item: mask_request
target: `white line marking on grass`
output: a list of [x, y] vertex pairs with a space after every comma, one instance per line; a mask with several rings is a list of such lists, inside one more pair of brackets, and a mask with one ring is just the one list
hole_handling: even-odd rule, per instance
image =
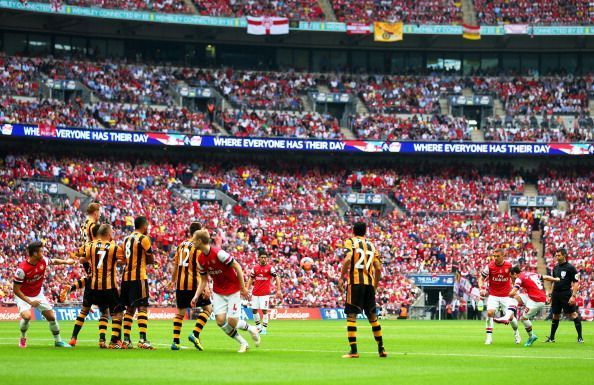
[[[18, 345], [18, 337], [17, 339], [13, 338], [0, 338], [0, 341], [7, 341], [5, 340], [15, 341], [14, 343], [10, 342], [0, 342], [0, 345]], [[54, 339], [46, 338], [37, 338], [33, 339], [29, 338], [28, 337], [27, 342], [32, 342], [40, 341], [44, 342], [49, 341], [54, 341]], [[98, 340], [80, 339], [78, 339], [77, 342], [93, 342], [98, 343]], [[164, 344], [160, 343], [161, 344], [153, 344], [156, 346], [170, 347], [172, 345], [168, 344]], [[188, 347], [184, 346], [180, 346], [181, 349], [191, 349]], [[135, 347], [134, 350], [144, 350], [139, 348]], [[127, 349], [123, 349], [121, 350], [125, 350]]]
[[[515, 355], [508, 355], [478, 354], [454, 353], [442, 353], [420, 352], [388, 352], [389, 355], [432, 356], [455, 357], [472, 357], [495, 358], [530, 359], [545, 359], [574, 360], [593, 361], [594, 357], [578, 357], [556, 356], [537, 356]], [[303, 349], [288, 349], [284, 348], [276, 349], [271, 349], [256, 347], [251, 351], [282, 352], [313, 353], [321, 353], [344, 354], [346, 351], [338, 350]], [[12, 338], [0, 338], [0, 340], [12, 340], [15, 342], [0, 342], [0, 345], [13, 345], [18, 346], [18, 339]], [[233, 348], [209, 348], [204, 351], [233, 351]], [[359, 354], [376, 355], [378, 352], [359, 352]], [[32, 341], [53, 341], [53, 339], [45, 338], [47, 339], [35, 339]], [[80, 342], [97, 342], [94, 340], [77, 340]], [[171, 345], [165, 344], [156, 344], [154, 345], [168, 347]], [[185, 346], [179, 346], [183, 349], [195, 350]], [[143, 350], [136, 347], [134, 350]]]

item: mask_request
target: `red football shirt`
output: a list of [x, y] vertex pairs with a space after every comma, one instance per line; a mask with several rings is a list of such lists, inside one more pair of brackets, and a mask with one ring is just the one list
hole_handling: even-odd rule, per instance
[[204, 275], [208, 274], [213, 280], [213, 292], [220, 295], [230, 295], [236, 293], [241, 289], [239, 279], [235, 271], [231, 266], [235, 260], [233, 257], [223, 250], [213, 246], [211, 246], [208, 254], [201, 253], [198, 260], [200, 274]]
[[21, 285], [21, 290], [27, 297], [34, 297], [40, 294], [41, 292], [46, 269], [50, 261], [49, 259], [44, 257], [38, 263], [34, 265], [26, 260], [18, 264], [14, 277], [14, 282]]
[[502, 297], [507, 297], [511, 290], [511, 283], [510, 270], [512, 266], [510, 262], [505, 262], [500, 266], [495, 263], [495, 261], [492, 261], [483, 269], [482, 274], [483, 278], [488, 278], [489, 282], [489, 294], [493, 296]]
[[255, 296], [263, 296], [270, 295], [272, 286], [271, 283], [273, 277], [276, 277], [276, 273], [274, 268], [268, 264], [263, 266], [258, 264], [254, 268], [251, 277], [254, 283], [252, 294]]
[[523, 272], [515, 279], [514, 287], [523, 289], [530, 299], [536, 302], [546, 302], [546, 295], [542, 281], [540, 275], [535, 273], [529, 272]]

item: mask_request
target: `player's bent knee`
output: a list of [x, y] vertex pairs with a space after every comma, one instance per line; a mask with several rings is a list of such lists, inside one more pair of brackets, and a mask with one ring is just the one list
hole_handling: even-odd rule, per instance
[[238, 322], [238, 318], [227, 318], [227, 323], [234, 328], [237, 326]]
[[46, 320], [50, 322], [55, 321], [55, 315], [53, 311], [54, 310], [47, 310], [42, 312], [43, 316], [47, 319]]
[[220, 327], [224, 325], [227, 321], [226, 314], [220, 314], [222, 315], [217, 315], [215, 316], [215, 320], [218, 326]]
[[26, 311], [25, 311], [20, 314], [23, 319], [27, 321], [29, 321], [31, 318], [31, 312], [32, 311], [28, 310]]

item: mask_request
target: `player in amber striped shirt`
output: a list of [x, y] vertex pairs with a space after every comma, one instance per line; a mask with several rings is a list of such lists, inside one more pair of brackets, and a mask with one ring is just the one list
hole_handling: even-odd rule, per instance
[[347, 316], [347, 334], [351, 351], [342, 358], [358, 358], [356, 339], [357, 330], [356, 321], [357, 314], [364, 312], [369, 320], [376, 341], [378, 345], [378, 352], [380, 357], [387, 357], [383, 344], [381, 327], [378, 321], [375, 298], [375, 291], [381, 276], [381, 262], [378, 252], [373, 244], [365, 237], [367, 228], [365, 222], [356, 222], [353, 227], [354, 237], [347, 239], [344, 245], [345, 256], [339, 281], [339, 288], [343, 290], [345, 277], [347, 277], [347, 293], [345, 309]]
[[[78, 335], [84, 324], [86, 318], [91, 310], [90, 291], [90, 287], [91, 266], [86, 262], [82, 262], [86, 275], [86, 277], [80, 279], [71, 286], [65, 287], [60, 294], [60, 301], [64, 302], [68, 294], [79, 289], [84, 288], [82, 308], [77, 316], [69, 344], [73, 347], [76, 346]], [[84, 244], [88, 243], [96, 239], [98, 230], [100, 226], [98, 222], [100, 217], [101, 207], [98, 203], [90, 203], [86, 210], [87, 216], [84, 224], [81, 228], [81, 239]], [[99, 334], [107, 327], [108, 317], [101, 317], [99, 321]], [[84, 257], [79, 253], [74, 253], [76, 257]]]
[[[201, 229], [201, 224], [197, 222], [191, 222], [189, 229], [189, 239], [181, 243], [177, 248], [174, 259], [174, 267], [172, 281], [176, 288], [176, 300], [178, 312], [173, 321], [173, 341], [171, 346], [171, 350], [180, 350], [180, 335], [183, 322], [187, 309], [192, 307], [191, 302], [201, 278], [198, 269], [198, 258], [200, 251], [193, 246], [192, 237], [195, 232]], [[198, 350], [204, 350], [199, 338], [201, 332], [209, 318], [212, 312], [212, 307], [210, 299], [210, 293], [206, 290], [197, 302], [196, 307], [202, 308], [202, 312], [198, 315], [193, 332], [188, 338]]]
[[[101, 313], [101, 320], [107, 320], [111, 314], [112, 317], [112, 334], [110, 348], [121, 348], [122, 344], [120, 340], [121, 330], [122, 308], [119, 304], [119, 297], [116, 284], [116, 266], [118, 262], [124, 263], [124, 253], [122, 248], [112, 241], [112, 230], [110, 225], [103, 224], [98, 228], [97, 240], [87, 243], [79, 250], [79, 254], [83, 256], [83, 261], [89, 263], [91, 267], [92, 273], [90, 278], [89, 297], [91, 304], [98, 306]], [[100, 339], [99, 344], [100, 348], [107, 348], [105, 337], [107, 326], [107, 322], [104, 324], [100, 323]]]
[[140, 336], [138, 346], [143, 349], [153, 350], [155, 349], [146, 338], [148, 323], [148, 315], [147, 310], [149, 303], [149, 295], [147, 271], [147, 265], [155, 263], [150, 239], [147, 234], [149, 226], [149, 222], [147, 218], [143, 216], [138, 216], [134, 221], [135, 230], [132, 234], [125, 238], [123, 247], [126, 262], [124, 271], [122, 277], [122, 282], [120, 298], [120, 303], [126, 307], [126, 311], [123, 324], [124, 328], [124, 342], [129, 349], [133, 346], [130, 340], [130, 333], [134, 315], [138, 309], [138, 315], [137, 319]]

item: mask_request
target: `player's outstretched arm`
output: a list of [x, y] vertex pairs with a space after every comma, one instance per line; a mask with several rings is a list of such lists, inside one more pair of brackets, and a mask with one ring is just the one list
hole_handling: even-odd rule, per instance
[[560, 278], [556, 278], [548, 275], [543, 275], [542, 277], [544, 281], [555, 282], [559, 282], [560, 280]]
[[52, 264], [61, 265], [72, 265], [76, 264], [76, 260], [71, 258], [66, 259], [52, 258], [50, 260]]
[[252, 283], [253, 285], [253, 280], [251, 276], [248, 279], [248, 281], [246, 287], [246, 291], [250, 292], [248, 291], [250, 290]]

